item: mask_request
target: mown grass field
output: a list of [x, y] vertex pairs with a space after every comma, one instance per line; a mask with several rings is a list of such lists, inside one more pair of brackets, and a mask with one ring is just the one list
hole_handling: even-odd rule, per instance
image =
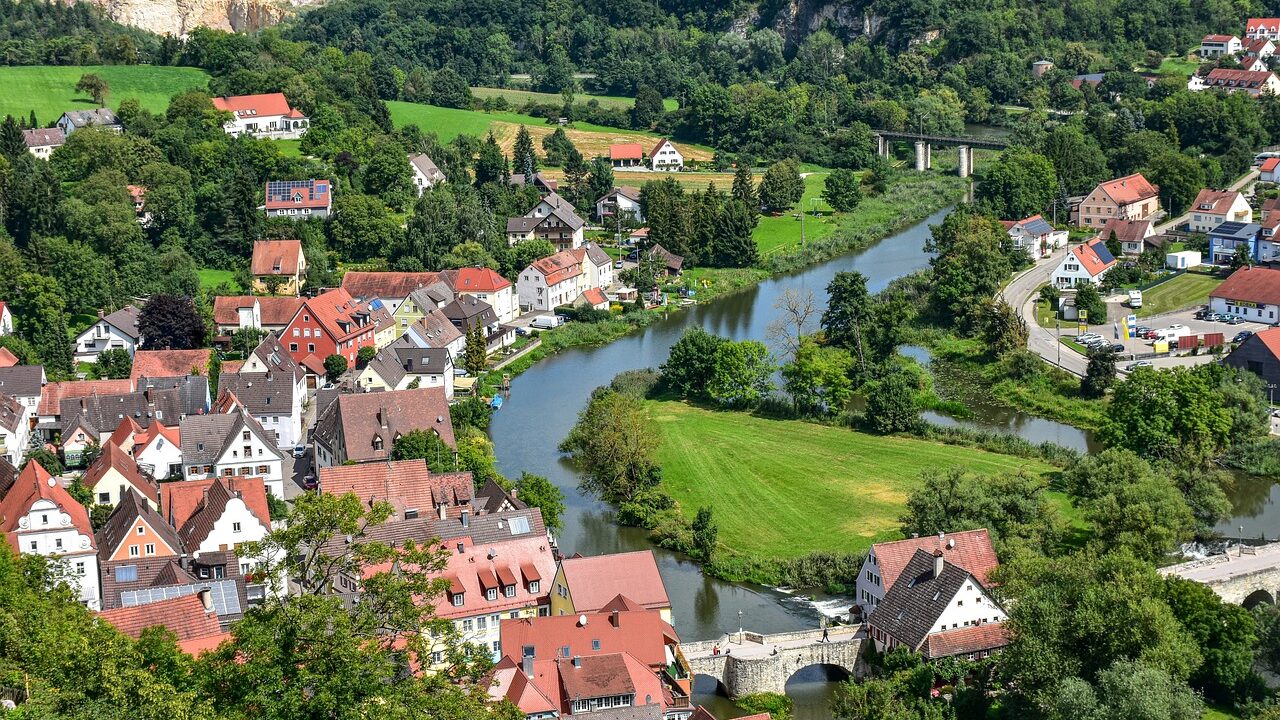
[[[489, 113], [402, 102], [387, 102], [393, 121], [397, 127], [413, 123], [425, 132], [435, 132], [441, 141], [447, 142], [461, 133], [484, 137], [491, 130], [505, 152], [510, 156], [520, 124], [526, 126], [541, 153], [541, 139], [556, 129], [541, 119], [513, 112], [497, 112]], [[579, 122], [566, 127], [566, 134], [585, 157], [607, 156], [609, 144], [635, 142], [643, 144], [647, 152], [659, 136], [653, 133], [605, 127], [588, 123]], [[679, 147], [687, 160], [706, 160], [712, 158], [713, 150], [702, 146], [680, 142]]]
[[1185, 273], [1179, 276], [1151, 288], [1143, 292], [1143, 306], [1135, 313], [1141, 318], [1206, 304], [1210, 293], [1222, 283], [1223, 279], [1217, 277], [1195, 273]]
[[137, 98], [143, 107], [154, 112], [164, 112], [172, 95], [191, 89], [205, 89], [208, 83], [208, 74], [197, 68], [137, 65], [133, 66], [26, 66], [0, 67], [0, 115], [28, 116], [33, 109], [41, 126], [50, 125], [66, 110], [89, 109], [96, 107], [91, 98], [75, 91], [75, 84], [84, 73], [96, 73], [105, 80], [110, 89], [105, 101], [109, 107], [116, 108], [125, 98]]
[[[801, 244], [802, 228], [805, 242], [810, 242], [829, 236], [837, 228], [837, 219], [829, 205], [821, 198], [828, 171], [811, 171], [804, 177], [805, 191], [800, 201], [791, 212], [762, 216], [753, 233], [760, 253], [764, 255]], [[803, 222], [796, 215], [801, 212], [805, 214]], [[860, 206], [854, 212], [861, 212], [865, 209]], [[816, 208], [818, 215], [813, 214]]]
[[1184, 77], [1188, 77], [1198, 69], [1200, 63], [1183, 57], [1174, 56], [1165, 58], [1161, 64], [1157, 69], [1157, 74], [1164, 75], [1175, 75]]
[[[530, 101], [538, 103], [560, 105], [564, 102], [561, 95], [554, 93], [545, 93], [526, 90], [506, 88], [470, 87], [473, 96], [482, 99], [503, 96], [513, 106], [522, 105]], [[603, 108], [618, 108], [630, 110], [634, 104], [634, 98], [615, 96], [608, 96], [579, 93], [574, 96], [574, 104], [584, 104], [594, 100]], [[664, 105], [668, 111], [678, 109], [678, 101], [669, 98], [664, 100]]]
[[[651, 402], [651, 415], [663, 441], [656, 457], [663, 470], [664, 484], [691, 519], [701, 505], [714, 507], [721, 545], [746, 554], [777, 558], [794, 557], [816, 551], [863, 552], [874, 542], [899, 538], [899, 522], [908, 494], [920, 484], [920, 471], [929, 468], [965, 467], [984, 474], [1023, 470], [1044, 475], [1054, 469], [1038, 461], [902, 437], [883, 437], [800, 421], [769, 420], [738, 412], [720, 412], [673, 401]], [[1065, 497], [1054, 495], [1066, 506]]]
[[235, 280], [235, 271], [210, 268], [203, 268], [196, 271], [202, 288], [215, 288], [225, 282], [233, 288], [238, 289], [240, 284]]

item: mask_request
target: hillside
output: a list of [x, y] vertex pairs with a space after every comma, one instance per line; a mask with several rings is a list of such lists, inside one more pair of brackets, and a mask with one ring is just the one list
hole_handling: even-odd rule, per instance
[[86, 73], [97, 73], [108, 84], [110, 91], [106, 99], [109, 106], [118, 107], [120, 102], [128, 98], [137, 98], [144, 108], [153, 112], [163, 112], [174, 94], [191, 89], [202, 89], [208, 87], [208, 74], [196, 68], [116, 65], [112, 66], [70, 66], [0, 67], [0, 116], [9, 115], [25, 118], [34, 110], [40, 125], [51, 123], [66, 110], [93, 108], [94, 104], [88, 97], [74, 89], [79, 78]]

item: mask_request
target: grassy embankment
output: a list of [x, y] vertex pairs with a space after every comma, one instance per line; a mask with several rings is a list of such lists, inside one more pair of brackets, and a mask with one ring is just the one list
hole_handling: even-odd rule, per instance
[[[743, 413], [711, 410], [676, 401], [651, 401], [652, 418], [663, 439], [656, 460], [663, 470], [663, 486], [679, 501], [690, 520], [700, 506], [715, 506], [721, 546], [743, 554], [779, 558], [799, 557], [812, 552], [862, 553], [874, 542], [901, 538], [899, 523], [908, 493], [920, 486], [922, 470], [962, 467], [984, 474], [1023, 470], [1044, 477], [1056, 469], [1044, 462], [906, 437], [880, 436], [798, 420], [774, 420]], [[1054, 494], [1055, 503], [1070, 506], [1064, 495]]]
[[1193, 308], [1207, 304], [1209, 293], [1218, 287], [1224, 280], [1220, 277], [1198, 273], [1188, 272], [1143, 291], [1143, 306], [1137, 310], [1136, 315], [1141, 318], [1157, 315], [1181, 309]]
[[127, 66], [110, 66], [26, 66], [0, 67], [0, 116], [9, 115], [26, 118], [34, 109], [39, 125], [49, 125], [67, 110], [93, 109], [95, 105], [90, 98], [74, 89], [79, 77], [88, 73], [98, 74], [110, 88], [105, 103], [114, 109], [126, 98], [136, 98], [142, 107], [153, 112], [164, 112], [172, 95], [188, 90], [207, 88], [208, 76], [203, 70], [185, 67]]
[[[563, 98], [560, 94], [508, 88], [471, 87], [472, 95], [481, 100], [492, 97], [504, 97], [511, 106], [519, 106], [531, 101], [540, 104], [563, 105]], [[608, 96], [579, 93], [574, 96], [574, 104], [586, 104], [594, 100], [603, 108], [617, 108], [630, 110], [634, 105], [634, 98], [615, 96]], [[678, 102], [674, 99], [669, 98], [664, 100], [664, 106], [668, 111], [677, 110]]]

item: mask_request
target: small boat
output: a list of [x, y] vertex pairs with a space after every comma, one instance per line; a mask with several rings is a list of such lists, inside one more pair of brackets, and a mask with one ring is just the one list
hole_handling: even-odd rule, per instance
[[491, 399], [490, 405], [493, 410], [497, 410], [501, 408], [504, 401], [502, 395], [496, 395]]

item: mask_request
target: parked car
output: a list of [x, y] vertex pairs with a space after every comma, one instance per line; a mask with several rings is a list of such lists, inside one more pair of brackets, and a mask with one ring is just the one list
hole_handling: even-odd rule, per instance
[[1230, 325], [1236, 325], [1241, 324], [1246, 321], [1241, 317], [1236, 315], [1232, 315], [1225, 321]]
[[1147, 333], [1151, 332], [1152, 329], [1146, 326], [1136, 326], [1132, 331], [1132, 335], [1136, 337], [1144, 337]]
[[1248, 330], [1244, 330], [1237, 333], [1232, 340], [1233, 343], [1240, 343], [1246, 340], [1255, 333], [1252, 331]]
[[1122, 353], [1126, 351], [1126, 347], [1121, 343], [1115, 343], [1109, 345], [1110, 351], [1118, 353]]
[[1084, 333], [1076, 336], [1076, 341], [1082, 344], [1090, 341], [1098, 339], [1102, 339], [1102, 336], [1096, 333]]
[[300, 458], [304, 456], [306, 452], [305, 445], [299, 444], [294, 446], [292, 453], [293, 458]]
[[1226, 316], [1225, 315], [1213, 312], [1210, 312], [1205, 315], [1203, 319], [1210, 322], [1217, 322], [1224, 321]]
[[518, 327], [515, 331], [516, 335], [520, 336], [524, 336], [528, 335], [530, 331], [526, 328], [522, 327]]
[[564, 324], [565, 320], [562, 316], [556, 315], [539, 315], [530, 322], [531, 327], [541, 329], [549, 329], [556, 328]]
[[614, 262], [614, 268], [616, 269], [620, 269], [624, 267], [624, 261], [620, 259]]
[[310, 473], [304, 477], [303, 484], [304, 489], [313, 490], [318, 487], [318, 481], [316, 475], [312, 473]]
[[1206, 307], [1202, 307], [1194, 313], [1193, 318], [1199, 320], [1203, 320], [1207, 318], [1207, 316], [1211, 314], [1210, 310]]
[[1126, 372], [1132, 372], [1139, 368], [1146, 367], [1153, 367], [1153, 363], [1149, 361], [1138, 361], [1129, 364], [1124, 367]]

